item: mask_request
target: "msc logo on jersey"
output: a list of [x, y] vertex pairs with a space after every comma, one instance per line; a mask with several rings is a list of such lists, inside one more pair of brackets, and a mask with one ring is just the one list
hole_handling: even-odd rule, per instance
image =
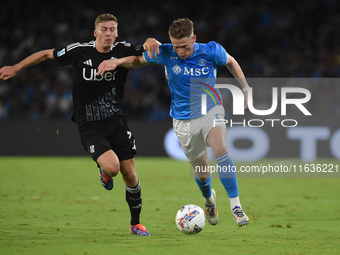
[[183, 70], [183, 75], [194, 76], [199, 77], [197, 76], [206, 75], [209, 73], [209, 67], [195, 68], [188, 68], [184, 66], [184, 71], [179, 65], [175, 65], [172, 67], [172, 71], [177, 75], [181, 73]]
[[201, 76], [203, 73], [203, 75], [207, 75], [209, 72], [209, 67], [197, 68], [193, 68], [187, 69], [189, 68], [184, 67], [184, 75], [195, 76]]
[[182, 71], [181, 67], [178, 65], [174, 65], [172, 68], [173, 71], [176, 75], [181, 73]]

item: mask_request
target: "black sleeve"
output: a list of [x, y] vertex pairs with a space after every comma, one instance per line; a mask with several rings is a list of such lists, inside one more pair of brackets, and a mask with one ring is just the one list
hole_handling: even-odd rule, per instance
[[76, 45], [77, 43], [75, 44], [71, 44], [64, 47], [56, 48], [53, 53], [53, 55], [54, 57], [61, 66], [72, 65], [77, 57], [78, 52], [78, 48], [76, 47], [72, 47], [72, 45]]
[[117, 43], [120, 48], [120, 53], [121, 51], [122, 56], [119, 57], [133, 56], [137, 56], [141, 55], [144, 51], [143, 45], [138, 45], [136, 46], [130, 43], [124, 41], [122, 42]]
[[134, 53], [130, 55], [133, 55], [137, 56], [141, 55], [144, 51], [143, 45], [139, 45], [135, 46], [134, 45], [130, 46], [133, 48]]

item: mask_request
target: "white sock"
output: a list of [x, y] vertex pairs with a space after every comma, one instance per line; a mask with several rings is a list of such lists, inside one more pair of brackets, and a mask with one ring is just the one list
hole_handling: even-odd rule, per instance
[[207, 205], [211, 205], [214, 204], [215, 200], [213, 195], [212, 195], [208, 198], [204, 198], [205, 202]]
[[239, 196], [231, 198], [230, 199], [229, 197], [230, 201], [231, 210], [233, 210], [236, 206], [242, 208], [240, 203]]

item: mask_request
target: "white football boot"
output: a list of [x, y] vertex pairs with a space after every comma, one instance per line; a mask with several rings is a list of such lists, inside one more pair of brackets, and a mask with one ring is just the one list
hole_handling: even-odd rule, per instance
[[214, 204], [210, 205], [205, 204], [205, 214], [207, 218], [209, 223], [212, 225], [216, 225], [218, 222], [218, 211], [216, 205], [216, 193], [214, 189], [212, 189], [212, 193], [215, 201]]
[[241, 227], [249, 224], [249, 218], [239, 206], [237, 206], [233, 208], [232, 211], [233, 216], [238, 226]]

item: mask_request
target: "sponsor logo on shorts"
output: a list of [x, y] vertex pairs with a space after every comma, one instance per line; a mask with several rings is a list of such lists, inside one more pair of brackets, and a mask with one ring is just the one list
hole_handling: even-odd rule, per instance
[[90, 147], [90, 153], [95, 153], [95, 147], [96, 146], [92, 145]]

